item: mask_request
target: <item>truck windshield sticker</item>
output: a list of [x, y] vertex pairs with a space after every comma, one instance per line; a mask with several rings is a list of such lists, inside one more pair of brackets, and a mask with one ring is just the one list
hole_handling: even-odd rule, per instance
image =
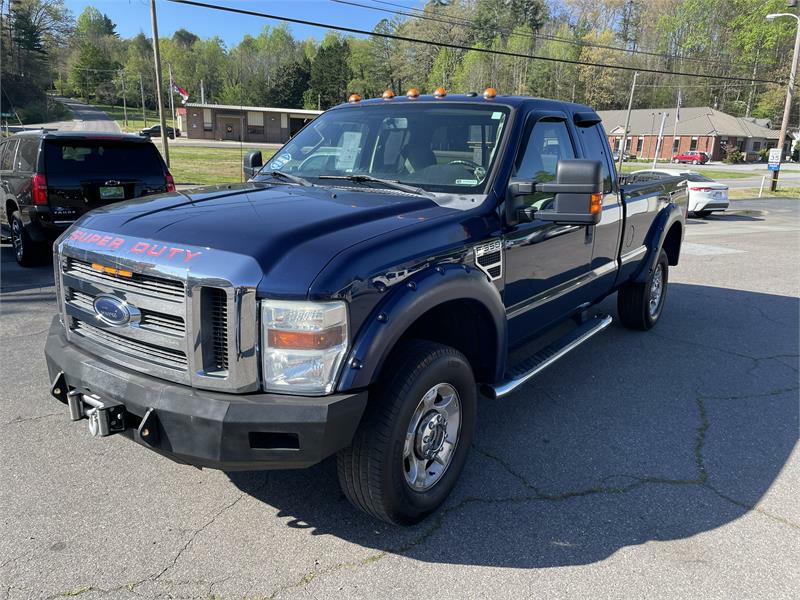
[[278, 170], [293, 159], [290, 153], [285, 153], [273, 159], [270, 165], [270, 169]]
[[478, 184], [479, 183], [477, 179], [458, 179], [454, 182], [458, 185], [462, 185], [473, 186]]
[[336, 160], [336, 169], [352, 170], [355, 164], [357, 156], [360, 150], [360, 145], [362, 134], [360, 131], [346, 131], [342, 133], [341, 150]]

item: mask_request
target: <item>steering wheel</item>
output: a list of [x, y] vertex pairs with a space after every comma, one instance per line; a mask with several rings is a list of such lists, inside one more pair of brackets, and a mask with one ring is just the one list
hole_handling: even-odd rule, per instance
[[476, 178], [480, 181], [486, 176], [486, 172], [485, 168], [481, 165], [473, 161], [464, 159], [458, 159], [456, 160], [448, 161], [447, 165], [462, 166], [466, 169], [471, 171]]

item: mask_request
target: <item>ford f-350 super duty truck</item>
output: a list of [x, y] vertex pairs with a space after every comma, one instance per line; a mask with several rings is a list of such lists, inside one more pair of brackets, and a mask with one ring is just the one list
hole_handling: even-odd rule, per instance
[[[317, 117], [264, 164], [258, 151], [244, 159], [249, 182], [137, 199], [93, 210], [64, 233], [53, 250], [59, 311], [45, 345], [53, 396], [67, 404], [72, 420], [87, 419], [93, 435], [121, 434], [175, 461], [226, 470], [308, 467], [336, 453], [341, 487], [354, 505], [377, 518], [400, 524], [416, 523], [438, 507], [454, 487], [467, 458], [476, 424], [476, 402], [504, 397], [611, 323], [611, 317], [593, 312], [592, 306], [616, 291], [621, 324], [646, 331], [658, 321], [665, 304], [669, 267], [677, 264], [687, 215], [685, 184], [680, 178], [620, 184], [599, 115], [587, 106], [532, 98], [485, 95], [419, 95], [412, 89], [406, 96], [360, 101], [356, 98]], [[534, 345], [545, 336], [549, 342], [520, 363], [510, 364], [510, 351]]]

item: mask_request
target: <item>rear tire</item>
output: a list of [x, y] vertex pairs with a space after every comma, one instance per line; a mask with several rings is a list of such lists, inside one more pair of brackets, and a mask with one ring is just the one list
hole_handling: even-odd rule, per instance
[[655, 266], [645, 283], [629, 283], [620, 288], [617, 299], [618, 313], [621, 323], [627, 328], [645, 331], [651, 329], [657, 322], [661, 316], [666, 298], [668, 279], [668, 260], [665, 252], [662, 248]]
[[407, 525], [419, 522], [439, 507], [454, 487], [466, 461], [475, 426], [477, 406], [476, 386], [471, 367], [464, 355], [449, 346], [421, 340], [411, 340], [399, 348], [385, 367], [350, 446], [340, 451], [337, 456], [338, 477], [344, 494], [354, 506], [376, 518], [394, 524]]
[[23, 222], [19, 211], [15, 211], [10, 217], [11, 241], [15, 259], [20, 266], [27, 268], [43, 264], [46, 256], [47, 244], [34, 241], [30, 235], [28, 229]]

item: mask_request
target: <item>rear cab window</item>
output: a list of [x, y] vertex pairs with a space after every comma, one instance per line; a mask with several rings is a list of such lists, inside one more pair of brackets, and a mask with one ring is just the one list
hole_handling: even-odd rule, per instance
[[143, 176], [164, 178], [164, 165], [157, 150], [151, 143], [130, 142], [111, 140], [51, 140], [45, 142], [45, 169], [48, 176], [93, 177], [101, 178], [108, 173], [114, 173], [115, 178], [139, 179]]

